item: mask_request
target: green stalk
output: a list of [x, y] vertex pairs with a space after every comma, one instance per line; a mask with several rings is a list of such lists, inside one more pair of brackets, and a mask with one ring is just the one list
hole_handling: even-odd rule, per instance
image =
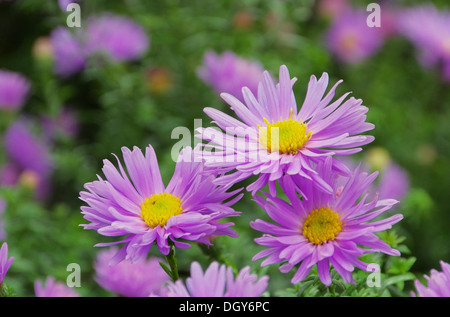
[[175, 282], [179, 279], [179, 275], [177, 266], [177, 262], [175, 254], [175, 246], [173, 242], [169, 240], [170, 250], [168, 254], [165, 258], [169, 266], [169, 267], [165, 264], [161, 262], [159, 262], [161, 266], [169, 276], [172, 280], [174, 282]]

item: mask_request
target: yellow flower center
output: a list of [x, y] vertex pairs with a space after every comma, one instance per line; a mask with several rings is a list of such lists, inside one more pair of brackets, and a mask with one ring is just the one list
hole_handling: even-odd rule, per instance
[[315, 209], [308, 215], [303, 224], [302, 232], [305, 237], [312, 243], [317, 244], [321, 244], [325, 242], [330, 240], [334, 240], [337, 234], [341, 231], [342, 223], [339, 219], [339, 214], [328, 207], [324, 208]]
[[157, 225], [164, 226], [167, 222], [172, 216], [180, 215], [183, 211], [181, 207], [181, 201], [179, 198], [167, 193], [163, 193], [161, 194], [153, 194], [150, 198], [146, 198], [144, 202], [141, 206], [141, 215], [145, 222], [148, 226], [153, 228], [157, 226]]
[[291, 108], [291, 114], [289, 119], [272, 123], [268, 122], [264, 117], [267, 127], [262, 128], [258, 126], [260, 132], [260, 136], [259, 140], [262, 146], [270, 152], [278, 152], [282, 154], [297, 154], [297, 153], [311, 137], [311, 132], [307, 132], [307, 128], [305, 124], [293, 119], [292, 118], [293, 112]]

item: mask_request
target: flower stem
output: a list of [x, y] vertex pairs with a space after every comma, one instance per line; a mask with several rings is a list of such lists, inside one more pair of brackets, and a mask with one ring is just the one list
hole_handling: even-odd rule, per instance
[[175, 254], [175, 246], [173, 242], [169, 240], [170, 249], [169, 253], [165, 257], [169, 267], [168, 267], [164, 264], [160, 262], [160, 264], [165, 271], [169, 275], [173, 282], [177, 281], [179, 279], [179, 275], [177, 266], [177, 262]]

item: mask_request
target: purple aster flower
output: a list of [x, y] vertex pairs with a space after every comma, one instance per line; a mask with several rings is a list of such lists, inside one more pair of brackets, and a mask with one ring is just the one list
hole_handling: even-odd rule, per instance
[[450, 81], [450, 10], [440, 11], [431, 4], [411, 8], [403, 9], [397, 13], [397, 31], [411, 41], [417, 47], [419, 54], [419, 60], [422, 65], [427, 68], [441, 66], [444, 79]]
[[326, 35], [326, 43], [330, 51], [340, 60], [347, 63], [358, 63], [375, 54], [384, 42], [384, 33], [381, 27], [369, 27], [367, 24], [368, 13], [364, 10], [360, 10], [349, 8], [344, 12], [336, 16], [331, 25]]
[[240, 271], [235, 278], [231, 267], [227, 267], [223, 264], [221, 265], [217, 262], [212, 262], [204, 273], [198, 261], [191, 264], [190, 276], [186, 280], [186, 285], [180, 280], [173, 282], [169, 282], [165, 289], [163, 288], [162, 295], [168, 297], [260, 297], [267, 288], [269, 276], [264, 276], [258, 279], [258, 275], [250, 273], [250, 268], [248, 265]]
[[5, 176], [0, 182], [1, 184], [10, 185], [14, 185], [24, 176], [26, 181], [32, 181], [36, 187], [36, 194], [38, 198], [44, 198], [48, 193], [50, 184], [51, 160], [49, 150], [44, 142], [40, 138], [33, 134], [28, 126], [26, 121], [22, 120], [18, 120], [11, 125], [4, 135], [4, 139], [5, 151], [10, 162], [2, 170], [1, 174]]
[[240, 199], [242, 194], [232, 197], [241, 190], [226, 192], [230, 186], [221, 186], [212, 184], [217, 175], [205, 168], [203, 163], [194, 161], [192, 148], [186, 148], [181, 152], [172, 177], [167, 186], [163, 184], [155, 153], [150, 144], [144, 154], [137, 146], [131, 151], [125, 147], [121, 148], [128, 175], [118, 159], [118, 170], [109, 160], [104, 160], [103, 172], [106, 178], [85, 184], [86, 191], [80, 192], [80, 198], [89, 205], [81, 207], [84, 218], [91, 223], [81, 225], [88, 229], [97, 230], [99, 234], [106, 236], [126, 236], [118, 242], [96, 244], [99, 246], [107, 246], [119, 243], [126, 243], [111, 261], [112, 265], [125, 259], [136, 262], [144, 258], [155, 241], [162, 254], [168, 255], [170, 249], [169, 242], [180, 248], [189, 248], [190, 244], [180, 240], [194, 241], [211, 245], [208, 236], [219, 235], [237, 236], [236, 232], [229, 228], [234, 223], [218, 223], [224, 217], [239, 215], [230, 206]]
[[128, 261], [124, 261], [112, 266], [109, 263], [111, 259], [117, 252], [117, 248], [112, 248], [98, 253], [95, 265], [96, 275], [95, 279], [100, 286], [118, 295], [128, 297], [147, 297], [151, 294], [158, 294], [163, 284], [170, 279], [159, 263], [160, 259], [153, 257], [138, 263], [132, 263]]
[[[417, 293], [417, 297], [450, 297], [450, 264], [440, 260], [442, 271], [440, 272], [434, 269], [432, 269], [429, 276], [424, 275], [427, 282], [427, 286], [424, 285], [418, 280], [415, 281], [415, 286]], [[413, 291], [410, 296], [416, 297], [416, 295]]]
[[49, 276], [44, 283], [38, 280], [35, 281], [35, 296], [38, 297], [80, 297], [80, 294], [78, 293], [72, 288], [61, 282], [56, 281], [53, 277]]
[[0, 249], [0, 286], [4, 283], [5, 277], [14, 260], [14, 257], [9, 257], [8, 259], [8, 246], [6, 242], [5, 241]]
[[18, 73], [5, 70], [0, 70], [0, 109], [7, 110], [17, 110], [21, 108], [24, 104], [28, 96], [31, 85], [28, 79]]
[[[231, 107], [241, 121], [213, 108], [204, 108], [205, 112], [226, 134], [211, 127], [198, 129], [198, 137], [208, 142], [203, 148], [202, 156], [209, 167], [219, 167], [230, 174], [222, 176], [218, 181], [222, 183], [237, 182], [253, 175], [259, 175], [258, 179], [246, 189], [254, 193], [268, 183], [272, 193], [275, 188], [275, 181], [286, 175], [295, 175], [294, 181], [304, 178], [313, 179], [319, 190], [331, 192], [331, 188], [313, 168], [313, 164], [333, 155], [348, 155], [361, 151], [360, 146], [371, 142], [375, 138], [359, 134], [374, 128], [373, 124], [365, 122], [367, 109], [360, 99], [351, 98], [344, 102], [349, 92], [331, 103], [339, 80], [324, 97], [328, 82], [328, 74], [324, 73], [318, 81], [315, 76], [311, 77], [303, 106], [298, 110], [292, 87], [296, 79], [291, 80], [287, 67], [280, 66], [279, 84], [275, 84], [268, 72], [264, 72], [256, 98], [246, 86], [242, 90], [245, 101], [245, 105], [232, 95], [224, 93], [220, 95]], [[347, 174], [350, 172], [346, 166], [337, 160], [333, 160], [333, 168]]]
[[55, 73], [61, 76], [66, 77], [79, 72], [84, 69], [86, 63], [86, 59], [83, 48], [76, 35], [71, 33], [67, 28], [62, 27], [58, 27], [50, 34], [50, 39], [53, 51], [54, 69]]
[[4, 232], [2, 219], [1, 217], [6, 208], [6, 201], [2, 198], [0, 198], [0, 240], [4, 240], [6, 237], [6, 233]]
[[313, 266], [317, 264], [319, 277], [323, 284], [331, 285], [330, 264], [343, 279], [347, 283], [354, 283], [351, 273], [355, 267], [365, 271], [370, 271], [367, 264], [358, 259], [366, 253], [379, 252], [396, 256], [401, 254], [378, 238], [375, 233], [388, 229], [404, 217], [398, 214], [375, 221], [371, 221], [389, 210], [397, 201], [390, 199], [380, 200], [376, 198], [367, 203], [367, 189], [377, 176], [377, 172], [371, 174], [361, 173], [358, 166], [342, 187], [337, 185], [337, 173], [332, 170], [330, 158], [317, 166], [317, 170], [333, 187], [333, 193], [326, 193], [316, 190], [310, 180], [305, 179], [302, 185], [302, 191], [306, 193], [308, 199], [301, 199], [297, 194], [295, 186], [289, 176], [284, 177], [280, 184], [290, 202], [277, 197], [269, 196], [265, 199], [260, 196], [255, 196], [255, 201], [266, 211], [268, 215], [276, 224], [258, 219], [250, 224], [252, 228], [265, 233], [262, 237], [255, 239], [257, 243], [268, 248], [253, 256], [254, 261], [263, 258], [267, 258], [260, 264], [264, 266], [284, 262], [280, 267], [280, 272], [287, 273], [299, 264], [291, 281], [294, 284], [301, 282], [307, 275]]
[[241, 101], [244, 101], [242, 94], [242, 87], [247, 87], [255, 95], [257, 91], [259, 82], [261, 81], [264, 69], [260, 63], [256, 61], [245, 60], [228, 50], [220, 55], [212, 51], [209, 51], [204, 54], [203, 60], [203, 64], [198, 70], [198, 75], [203, 81], [214, 89], [218, 94], [223, 93], [227, 93], [233, 95]]
[[88, 55], [91, 56], [94, 54], [105, 54], [114, 61], [128, 61], [137, 59], [143, 55], [149, 49], [150, 41], [144, 29], [133, 21], [125, 17], [108, 14], [100, 16], [95, 16], [91, 17], [87, 20], [83, 35], [84, 46]]

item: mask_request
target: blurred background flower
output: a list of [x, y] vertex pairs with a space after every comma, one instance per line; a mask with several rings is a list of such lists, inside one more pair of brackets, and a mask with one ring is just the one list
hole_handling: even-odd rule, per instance
[[55, 73], [62, 76], [67, 76], [72, 75], [84, 69], [86, 62], [85, 54], [79, 39], [68, 29], [64, 27], [57, 27], [50, 35], [50, 39], [52, 47], [52, 53]]
[[190, 275], [184, 283], [180, 280], [173, 282], [169, 282], [167, 286], [161, 291], [162, 296], [167, 297], [256, 297], [260, 297], [267, 288], [269, 277], [265, 276], [259, 277], [255, 274], [250, 273], [250, 266], [247, 266], [240, 270], [236, 277], [234, 276], [233, 269], [223, 264], [221, 265], [217, 262], [213, 262], [203, 271], [201, 265], [197, 262], [193, 262], [190, 267]]
[[97, 55], [105, 55], [114, 62], [135, 60], [147, 52], [150, 45], [150, 41], [148, 36], [142, 27], [132, 20], [125, 17], [111, 14], [110, 13], [97, 16], [93, 16], [87, 19], [85, 28], [82, 32], [81, 36], [85, 52], [90, 56]]
[[50, 276], [43, 282], [37, 279], [35, 282], [35, 296], [38, 297], [81, 297], [75, 289], [69, 287], [62, 282], [56, 281], [54, 277]]
[[397, 28], [398, 32], [410, 40], [412, 44], [418, 52], [418, 58], [420, 63], [427, 68], [436, 68], [442, 75], [443, 79], [450, 82], [450, 9], [439, 10], [432, 4], [420, 6], [399, 10], [397, 17]]
[[7, 110], [19, 110], [23, 106], [26, 101], [31, 87], [31, 82], [22, 75], [18, 73], [0, 69], [0, 109]]
[[329, 30], [326, 35], [326, 45], [330, 50], [340, 61], [348, 63], [359, 63], [365, 59], [377, 53], [384, 43], [384, 35], [380, 28], [376, 27], [369, 27], [367, 23], [367, 18], [368, 14], [365, 10], [359, 9], [347, 8], [345, 11], [335, 16]]
[[32, 133], [29, 126], [25, 120], [19, 120], [10, 125], [4, 136], [4, 143], [6, 155], [9, 161], [2, 169], [2, 173], [1, 184], [6, 185], [16, 185], [20, 183], [30, 188], [35, 192], [35, 196], [40, 199], [44, 199], [49, 194], [50, 186], [50, 176], [52, 168], [51, 163], [50, 150], [44, 142], [37, 136]]
[[[423, 284], [418, 280], [415, 281], [415, 285], [418, 297], [450, 297], [450, 264], [440, 260], [441, 271], [434, 269], [431, 270], [429, 276], [425, 275], [425, 284]], [[416, 294], [412, 292], [412, 296], [416, 297]]]
[[47, 142], [52, 143], [62, 138], [68, 138], [72, 139], [76, 137], [79, 131], [79, 126], [78, 119], [74, 110], [68, 107], [63, 107], [60, 111], [56, 117], [51, 116], [47, 114], [42, 115], [40, 122], [42, 130], [42, 133]]
[[151, 294], [158, 294], [163, 285], [170, 279], [159, 263], [162, 259], [156, 257], [152, 257], [143, 261], [135, 263], [126, 260], [114, 265], [110, 265], [111, 258], [118, 252], [117, 247], [105, 250], [99, 251], [94, 266], [96, 272], [95, 279], [100, 286], [109, 291], [119, 296], [132, 297], [147, 297]]
[[262, 80], [262, 76], [264, 69], [260, 63], [256, 61], [247, 60], [230, 51], [226, 51], [221, 54], [211, 51], [204, 53], [203, 64], [198, 70], [198, 75], [205, 83], [213, 88], [219, 96], [220, 93], [228, 93], [243, 101], [242, 87], [248, 87], [253, 94], [257, 93], [258, 84]]

